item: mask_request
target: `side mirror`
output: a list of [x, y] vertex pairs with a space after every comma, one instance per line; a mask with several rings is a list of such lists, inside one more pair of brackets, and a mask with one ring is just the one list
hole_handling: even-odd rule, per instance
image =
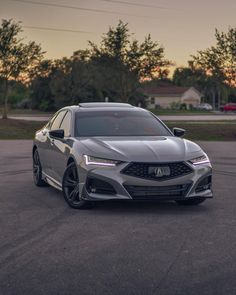
[[181, 137], [185, 135], [185, 130], [180, 128], [175, 128], [177, 127], [173, 128], [173, 132], [174, 136], [179, 137]]
[[58, 130], [53, 130], [49, 131], [49, 133], [50, 137], [55, 138], [63, 139], [64, 137], [64, 130], [62, 129], [56, 129]]

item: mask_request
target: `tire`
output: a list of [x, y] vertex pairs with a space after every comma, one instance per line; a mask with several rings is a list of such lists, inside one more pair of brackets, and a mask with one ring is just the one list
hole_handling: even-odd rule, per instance
[[33, 177], [35, 185], [39, 187], [43, 187], [48, 186], [48, 184], [47, 182], [43, 180], [42, 175], [42, 168], [39, 156], [38, 150], [36, 149], [33, 154]]
[[179, 205], [191, 206], [198, 205], [204, 202], [206, 199], [202, 197], [198, 197], [200, 198], [196, 198], [185, 200], [176, 200], [176, 203]]
[[79, 190], [79, 179], [76, 164], [72, 161], [67, 167], [64, 173], [62, 184], [62, 186], [64, 198], [67, 203], [71, 208], [78, 209], [88, 209], [92, 207], [92, 202], [87, 201], [83, 200], [80, 199]]

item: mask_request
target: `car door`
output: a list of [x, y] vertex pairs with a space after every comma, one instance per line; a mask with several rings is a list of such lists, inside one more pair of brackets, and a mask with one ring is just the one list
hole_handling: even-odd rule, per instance
[[55, 141], [58, 141], [56, 139], [50, 136], [50, 131], [59, 129], [62, 121], [64, 117], [67, 112], [67, 110], [61, 110], [63, 111], [59, 111], [46, 132], [47, 142], [47, 151], [46, 149], [44, 158], [47, 163], [48, 170], [47, 168], [47, 175], [55, 179], [55, 173], [53, 167], [54, 161], [55, 163], [54, 147]]
[[49, 156], [48, 155], [50, 152], [51, 145], [51, 141], [49, 135], [50, 127], [57, 116], [58, 114], [57, 112], [48, 123], [43, 127], [38, 135], [37, 142], [37, 146], [39, 154], [40, 160], [42, 167], [44, 173], [48, 174], [50, 167], [49, 161], [48, 160]]
[[63, 175], [67, 165], [67, 161], [70, 154], [71, 144], [71, 139], [70, 141], [71, 133], [71, 127], [72, 115], [70, 111], [68, 110], [64, 116], [60, 125], [57, 129], [61, 129], [64, 130], [64, 138], [62, 139], [58, 138], [54, 138], [53, 140], [52, 149], [51, 147], [52, 154], [51, 158], [52, 176], [57, 182], [61, 183], [62, 181]]

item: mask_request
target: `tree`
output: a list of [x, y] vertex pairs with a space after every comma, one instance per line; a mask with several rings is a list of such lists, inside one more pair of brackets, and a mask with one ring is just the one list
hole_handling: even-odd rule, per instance
[[131, 102], [136, 104], [144, 100], [144, 96], [136, 90], [140, 87], [140, 81], [154, 77], [159, 79], [167, 76], [170, 62], [164, 58], [164, 48], [157, 43], [152, 41], [150, 36], [146, 37], [144, 42], [140, 43], [136, 40], [131, 40], [131, 36], [127, 25], [120, 21], [116, 28], [110, 28], [108, 32], [103, 35], [101, 42], [97, 45], [91, 42], [86, 50], [78, 50], [69, 58], [63, 58], [59, 60], [51, 61], [42, 61], [39, 65], [32, 80], [31, 86], [33, 107], [39, 108], [43, 110], [62, 107], [67, 104], [76, 104], [80, 102], [91, 101], [104, 101], [106, 96], [111, 101], [116, 101]]
[[52, 60], [45, 59], [38, 63], [38, 64], [30, 76], [30, 86], [29, 86], [31, 94], [31, 105], [33, 109], [39, 109], [45, 111], [54, 110], [55, 107], [55, 103], [54, 98], [52, 93], [51, 84], [52, 79], [55, 74], [57, 61], [52, 61]]
[[204, 71], [207, 76], [210, 77], [210, 80], [214, 86], [212, 89], [212, 94], [214, 102], [218, 96], [218, 103], [220, 106], [220, 99], [222, 95], [222, 85], [224, 89], [227, 84], [232, 87], [236, 87], [236, 28], [229, 28], [227, 33], [220, 32], [216, 29], [215, 33], [216, 41], [216, 45], [211, 47], [204, 50], [198, 51], [197, 54], [192, 56], [192, 63], [196, 69], [200, 69]]
[[23, 39], [18, 36], [22, 31], [22, 29], [19, 22], [15, 22], [11, 20], [3, 20], [0, 29], [0, 77], [4, 80], [3, 99], [4, 103], [3, 114], [3, 118], [6, 119], [7, 117], [8, 106], [9, 86], [9, 81], [21, 79], [26, 80], [27, 77], [36, 65], [43, 57], [44, 52], [41, 51], [41, 46], [31, 41], [27, 44], [22, 43]]
[[215, 33], [216, 41], [216, 45], [211, 47], [204, 50], [198, 51], [197, 55], [193, 56], [193, 61], [195, 65], [200, 67], [206, 71], [211, 75], [220, 80], [223, 81], [232, 86], [236, 86], [236, 27], [234, 28], [229, 28], [227, 33], [219, 32], [216, 28]]
[[88, 61], [91, 61], [94, 67], [96, 86], [100, 88], [100, 91], [113, 100], [120, 100], [127, 102], [134, 96], [141, 80], [150, 79], [154, 77], [162, 77], [168, 75], [168, 68], [172, 63], [164, 57], [164, 48], [157, 43], [152, 41], [149, 34], [141, 44], [135, 39], [131, 40], [131, 35], [128, 28], [128, 24], [121, 21], [120, 20], [116, 28], [111, 27], [107, 33], [103, 35], [102, 39], [99, 45], [89, 42], [89, 48], [84, 51], [80, 51], [80, 55], [87, 56]]
[[95, 69], [93, 65], [90, 60], [87, 59], [87, 57], [80, 54], [80, 51], [76, 51], [71, 58], [72, 62], [71, 67], [70, 82], [71, 80], [72, 97], [73, 103], [78, 103], [78, 102], [98, 100], [100, 101], [102, 99], [95, 92], [99, 93], [98, 87], [96, 87], [95, 74]]

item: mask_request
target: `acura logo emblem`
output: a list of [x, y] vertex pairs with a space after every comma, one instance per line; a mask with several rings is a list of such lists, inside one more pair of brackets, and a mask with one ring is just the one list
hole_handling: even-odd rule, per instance
[[159, 167], [152, 167], [152, 171], [150, 171], [155, 177], [160, 178], [164, 176], [169, 176], [170, 174], [170, 168], [167, 166], [161, 166]]
[[156, 177], [162, 177], [164, 174], [164, 172], [162, 168], [160, 167], [156, 168], [155, 167], [154, 173]]

